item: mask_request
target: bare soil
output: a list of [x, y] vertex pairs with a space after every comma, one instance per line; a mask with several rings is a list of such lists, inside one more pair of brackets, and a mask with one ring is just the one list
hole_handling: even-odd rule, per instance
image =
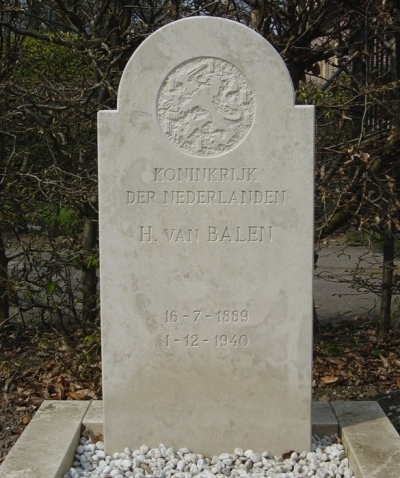
[[62, 335], [57, 331], [36, 333], [32, 330], [18, 330], [11, 327], [4, 327], [0, 332], [0, 463], [4, 460], [5, 456], [21, 434], [43, 401], [47, 399], [56, 400], [89, 400], [101, 398], [101, 379], [100, 342], [98, 329], [84, 333], [80, 330], [71, 331], [70, 337]]

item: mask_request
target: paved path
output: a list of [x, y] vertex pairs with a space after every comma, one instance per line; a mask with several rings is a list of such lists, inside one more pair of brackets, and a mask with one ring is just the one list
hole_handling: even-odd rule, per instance
[[[323, 248], [318, 252], [319, 256], [314, 281], [314, 296], [318, 319], [349, 318], [356, 315], [376, 316], [379, 314], [380, 302], [379, 298], [382, 267], [382, 253], [374, 252], [365, 247], [357, 246], [347, 246], [345, 242], [340, 240], [335, 243]], [[399, 311], [399, 296], [395, 295], [392, 302], [392, 311]], [[365, 283], [366, 279], [375, 284], [376, 293], [370, 292]], [[400, 268], [400, 261], [396, 260], [396, 266]]]

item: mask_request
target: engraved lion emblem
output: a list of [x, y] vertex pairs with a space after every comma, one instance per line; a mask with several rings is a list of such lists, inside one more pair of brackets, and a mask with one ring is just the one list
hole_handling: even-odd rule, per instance
[[171, 142], [180, 149], [191, 155], [202, 156], [215, 156], [229, 151], [242, 141], [249, 132], [254, 120], [255, 110], [254, 96], [248, 85], [245, 77], [235, 66], [228, 62], [217, 58], [198, 58], [187, 61], [176, 68], [166, 77], [160, 89], [157, 102], [157, 113], [159, 122], [162, 129]]

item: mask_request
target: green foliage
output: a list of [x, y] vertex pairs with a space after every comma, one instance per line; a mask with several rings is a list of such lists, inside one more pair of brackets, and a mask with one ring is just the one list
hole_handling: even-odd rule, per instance
[[59, 227], [61, 229], [66, 233], [70, 232], [73, 229], [78, 225], [79, 221], [78, 217], [77, 212], [69, 208], [61, 207], [54, 216], [54, 221]]
[[50, 281], [46, 283], [46, 291], [49, 296], [53, 295], [56, 291], [60, 291], [60, 288], [56, 282]]
[[59, 233], [66, 234], [73, 232], [80, 223], [79, 216], [79, 212], [73, 209], [55, 204], [50, 203], [46, 204], [41, 202], [32, 202], [26, 207], [24, 207], [24, 222], [33, 226], [39, 226], [46, 230], [53, 228]]
[[88, 254], [85, 258], [85, 266], [86, 268], [93, 267], [99, 267], [99, 259], [98, 255], [94, 255]]
[[47, 84], [54, 81], [59, 82], [65, 82], [81, 80], [87, 76], [90, 71], [87, 64], [76, 50], [51, 42], [46, 42], [30, 37], [25, 37], [21, 47], [16, 75], [17, 80], [32, 83], [40, 83], [44, 81]]

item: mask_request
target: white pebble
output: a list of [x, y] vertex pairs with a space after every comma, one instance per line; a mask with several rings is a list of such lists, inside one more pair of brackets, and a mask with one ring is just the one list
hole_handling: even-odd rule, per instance
[[121, 470], [117, 468], [118, 469], [113, 469], [109, 474], [111, 478], [115, 478], [119, 475], [121, 475]]
[[141, 445], [139, 449], [141, 454], [142, 454], [146, 455], [149, 450], [149, 447], [146, 445]]
[[239, 465], [239, 469], [243, 469], [244, 471], [248, 473], [251, 469], [252, 468], [252, 464], [251, 460], [247, 460], [246, 462]]
[[261, 454], [256, 453], [252, 453], [249, 458], [254, 462], [252, 463], [256, 463], [261, 461]]
[[287, 473], [292, 471], [293, 470], [293, 466], [289, 463], [286, 463], [282, 465], [282, 468], [283, 472]]
[[88, 445], [88, 452], [91, 452], [89, 453], [94, 454], [96, 449], [96, 445], [91, 443], [89, 444]]
[[241, 448], [235, 448], [234, 454], [222, 453], [218, 456], [208, 457], [190, 452], [188, 448], [182, 447], [177, 451], [162, 444], [157, 448], [150, 449], [147, 445], [141, 445], [139, 449], [132, 451], [128, 448], [121, 452], [114, 453], [112, 457], [106, 455], [103, 442], [92, 443], [88, 440], [82, 438], [76, 450], [74, 465], [62, 478], [207, 478], [309, 478], [353, 478], [353, 473], [348, 467], [348, 460], [345, 456], [343, 445], [335, 443], [328, 437], [323, 440], [313, 436], [313, 451], [297, 453], [292, 451], [290, 458], [284, 460], [282, 456], [278, 455], [270, 458], [267, 450], [262, 454], [256, 453], [250, 449], [245, 451]]
[[253, 453], [254, 453], [253, 450], [249, 449], [250, 450], [246, 450], [244, 453], [244, 455], [246, 458], [250, 458]]
[[122, 459], [121, 466], [124, 468], [130, 468], [132, 465], [132, 461], [128, 459], [124, 459], [123, 461]]
[[84, 450], [83, 451], [83, 446], [81, 445], [79, 445], [76, 450], [76, 451], [79, 455], [83, 454]]
[[316, 476], [319, 478], [328, 478], [329, 476], [329, 474], [327, 470], [320, 468], [319, 468], [316, 473]]
[[167, 455], [167, 449], [165, 445], [164, 444], [160, 444], [159, 447], [159, 451], [160, 449], [161, 455], [165, 458]]
[[315, 471], [318, 470], [319, 466], [319, 462], [316, 460], [311, 460], [310, 462], [310, 466], [311, 470]]
[[93, 467], [91, 463], [87, 462], [85, 463], [84, 463], [80, 466], [82, 467], [84, 471], [92, 471], [93, 469]]
[[292, 461], [296, 461], [300, 458], [299, 457], [298, 453], [294, 452], [293, 452], [290, 457], [290, 458]]
[[344, 450], [340, 450], [336, 455], [339, 460], [343, 460], [345, 458], [345, 454]]
[[69, 471], [69, 474], [70, 478], [77, 478], [79, 477], [79, 473], [73, 468], [72, 467]]

